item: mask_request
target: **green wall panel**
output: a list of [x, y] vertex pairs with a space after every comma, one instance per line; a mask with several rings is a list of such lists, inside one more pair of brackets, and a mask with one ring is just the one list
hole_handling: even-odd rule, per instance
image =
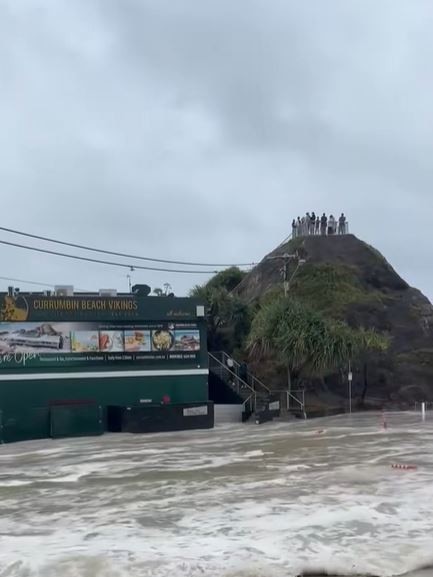
[[64, 437], [100, 435], [104, 432], [104, 422], [103, 407], [99, 405], [79, 405], [77, 406], [59, 406], [51, 407], [50, 414], [50, 436], [54, 438]]
[[207, 401], [208, 397], [207, 375], [193, 375], [189, 376], [133, 377], [124, 378], [120, 377], [71, 379], [54, 379], [27, 381], [0, 381], [0, 411], [19, 409], [24, 406], [28, 407], [68, 404], [74, 402], [99, 404], [103, 406], [117, 404], [121, 405], [138, 404], [145, 402], [160, 403], [164, 395], [168, 395], [173, 403], [198, 402]]
[[10, 442], [37, 439], [45, 438], [49, 437], [50, 428], [49, 423], [50, 419], [48, 407], [30, 408], [21, 406], [9, 411], [1, 411], [1, 419], [0, 438], [1, 442]]

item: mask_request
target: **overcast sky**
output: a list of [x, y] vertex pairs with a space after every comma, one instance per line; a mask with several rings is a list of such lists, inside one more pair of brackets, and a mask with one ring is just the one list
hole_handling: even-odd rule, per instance
[[[259, 260], [289, 234], [291, 218], [308, 211], [347, 212], [352, 232], [379, 249], [407, 281], [433, 298], [433, 137], [432, 76], [433, 46], [433, 3], [429, 0], [244, 0], [0, 0], [0, 226], [107, 249], [166, 259], [208, 262], [247, 262]], [[77, 262], [0, 245], [0, 275], [51, 284], [71, 284], [88, 290], [107, 286], [127, 290], [127, 270], [96, 264]], [[134, 271], [132, 282], [145, 282], [154, 287], [168, 281], [180, 296], [205, 276]], [[0, 232], [0, 240], [36, 245], [34, 241]], [[56, 251], [55, 245], [38, 244]], [[11, 283], [0, 280], [2, 289]], [[78, 254], [75, 249], [56, 248]]]

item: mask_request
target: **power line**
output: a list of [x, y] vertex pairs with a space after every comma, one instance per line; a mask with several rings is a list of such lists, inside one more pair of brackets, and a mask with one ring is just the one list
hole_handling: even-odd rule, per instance
[[0, 276], [0, 280], [3, 280], [11, 282], [18, 282], [24, 284], [31, 284], [36, 286], [47, 287], [51, 287], [55, 286], [48, 283], [44, 283], [35, 281], [26, 280]]
[[119, 263], [112, 261], [108, 261], [64, 253], [36, 247], [0, 240], [0, 244], [24, 249], [42, 253], [54, 255], [77, 260], [126, 268], [130, 270], [136, 270], [134, 269], [157, 271], [162, 272], [190, 274], [215, 274], [220, 271], [214, 270], [195, 270], [175, 269], [159, 268], [140, 265], [133, 265], [125, 263]]
[[[53, 288], [55, 285], [55, 283], [44, 283], [37, 281], [35, 281], [20, 279], [8, 277], [0, 276], [0, 280], [3, 280], [11, 282], [15, 282], [23, 284], [28, 284], [37, 286]], [[84, 292], [91, 292], [90, 290], [77, 288], [77, 290]]]
[[[227, 267], [235, 266], [240, 267], [249, 266], [253, 266], [257, 263], [206, 263], [181, 261], [153, 258], [106, 250], [54, 239], [8, 228], [4, 227], [0, 227], [0, 230], [10, 233], [44, 241], [98, 253], [121, 257], [154, 262], [191, 266], [204, 266]], [[164, 270], [162, 269], [149, 269], [152, 270]]]

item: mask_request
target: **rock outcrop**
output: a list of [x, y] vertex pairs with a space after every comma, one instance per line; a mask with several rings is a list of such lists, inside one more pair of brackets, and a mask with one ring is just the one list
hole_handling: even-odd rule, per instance
[[[258, 300], [270, 291], [282, 286], [282, 276], [283, 258], [271, 258], [295, 253], [306, 262], [299, 266], [294, 259], [289, 266], [290, 293], [332, 318], [343, 320], [353, 327], [372, 328], [391, 337], [389, 351], [384, 355], [373, 355], [356, 365], [354, 376], [354, 395], [373, 406], [392, 405], [403, 407], [413, 405], [414, 401], [433, 400], [433, 307], [427, 298], [418, 290], [409, 286], [397, 273], [379, 252], [353, 235], [327, 237], [315, 236], [294, 239], [276, 249], [266, 257], [248, 274], [236, 289], [237, 293], [250, 302]], [[334, 377], [327, 380], [330, 395], [344, 399], [347, 395], [347, 388], [343, 378], [338, 379]]]

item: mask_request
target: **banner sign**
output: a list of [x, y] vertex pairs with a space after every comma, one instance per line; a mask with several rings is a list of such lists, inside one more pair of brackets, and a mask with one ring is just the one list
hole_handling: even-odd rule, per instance
[[165, 364], [171, 365], [175, 363], [197, 365], [200, 361], [200, 331], [197, 323], [179, 322], [142, 322], [135, 324], [131, 323], [73, 322], [56, 321], [44, 322], [4, 322], [0, 323], [0, 369], [32, 367], [89, 367], [89, 365], [130, 364], [144, 363], [148, 365]]
[[164, 319], [176, 321], [196, 320], [197, 316], [197, 307], [200, 303], [194, 299], [187, 298], [155, 297], [137, 297], [133, 295], [128, 295], [116, 297], [80, 296], [67, 297], [38, 295], [37, 294], [12, 296], [3, 293], [0, 297], [0, 322], [49, 321], [59, 320], [68, 321], [86, 320], [91, 321], [133, 320], [160, 321]]

